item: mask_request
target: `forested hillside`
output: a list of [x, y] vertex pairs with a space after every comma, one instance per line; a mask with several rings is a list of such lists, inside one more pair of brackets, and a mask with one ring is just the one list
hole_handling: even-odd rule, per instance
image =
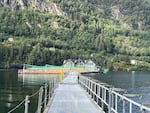
[[[150, 69], [150, 10], [150, 0], [76, 0], [55, 0], [35, 1], [13, 0], [9, 1], [5, 0], [6, 1], [0, 1], [0, 68], [8, 68], [16, 66], [20, 66], [25, 63], [32, 64], [40, 65], [49, 64], [57, 65], [61, 65], [64, 59], [91, 59], [95, 60], [97, 64], [111, 68], [123, 68], [131, 70], [139, 69], [143, 69], [147, 70]], [[134, 66], [130, 66], [130, 60], [134, 59], [138, 61], [138, 65]]]

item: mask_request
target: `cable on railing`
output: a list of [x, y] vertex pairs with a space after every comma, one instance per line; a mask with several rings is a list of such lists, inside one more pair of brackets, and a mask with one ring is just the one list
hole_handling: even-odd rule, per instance
[[[6, 113], [11, 113], [21, 106], [25, 101], [25, 99], [18, 104], [18, 105], [8, 112]], [[28, 97], [31, 98], [39, 93], [39, 90], [33, 94]]]
[[8, 112], [6, 113], [11, 113], [21, 106], [25, 101], [25, 99], [23, 100], [15, 107]]
[[[25, 103], [26, 100], [25, 99], [19, 103], [18, 105], [6, 113], [11, 113], [16, 110], [16, 109], [19, 108], [22, 104]], [[40, 89], [33, 94], [32, 95], [28, 96], [28, 98], [31, 98], [40, 93]], [[56, 88], [57, 85], [56, 83], [53, 85], [51, 90], [49, 90], [50, 93], [52, 93], [53, 91]], [[45, 95], [47, 99], [45, 99], [41, 103], [42, 106], [47, 100], [49, 96], [49, 93]], [[58, 82], [58, 81], [55, 81]], [[56, 79], [57, 80], [57, 79]], [[55, 85], [56, 85], [56, 86]], [[50, 87], [50, 86], [49, 86]], [[46, 90], [46, 89], [45, 89]]]
[[39, 90], [33, 94], [28, 97], [31, 98], [38, 94], [40, 90]]

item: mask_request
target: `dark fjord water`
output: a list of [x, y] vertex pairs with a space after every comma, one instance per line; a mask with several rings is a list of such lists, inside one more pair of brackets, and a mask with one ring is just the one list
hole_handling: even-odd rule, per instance
[[97, 74], [93, 75], [95, 74], [89, 75], [92, 77], [96, 79], [109, 84], [109, 85], [113, 85], [114, 87], [126, 89], [127, 91], [127, 93], [132, 94], [138, 94], [142, 95], [142, 98], [134, 98], [132, 99], [140, 103], [150, 103], [150, 72], [111, 72], [105, 75], [101, 74]]
[[[0, 70], [0, 113], [6, 113], [13, 108], [18, 104], [24, 99], [26, 95], [31, 95], [38, 91], [40, 87], [41, 86], [46, 82], [48, 82], [51, 78], [53, 76], [45, 75], [41, 75], [43, 76], [38, 75], [38, 76], [33, 75], [23, 76], [25, 77], [21, 76], [20, 77], [17, 73], [17, 69], [16, 71], [4, 70]], [[34, 113], [36, 111], [37, 107], [37, 102], [38, 96], [36, 95], [30, 99], [29, 108], [29, 113]], [[13, 112], [11, 113], [24, 113], [24, 103], [22, 106], [17, 109]]]

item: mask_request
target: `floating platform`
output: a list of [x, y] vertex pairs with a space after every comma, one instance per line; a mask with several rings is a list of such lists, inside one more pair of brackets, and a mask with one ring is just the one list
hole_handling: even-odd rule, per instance
[[97, 69], [97, 67], [93, 67], [85, 65], [77, 66], [59, 66], [47, 65], [47, 64], [44, 66], [38, 66], [34, 65], [24, 64], [23, 68], [22, 70], [18, 70], [18, 74], [55, 74], [66, 73], [72, 71], [76, 71], [80, 73], [86, 73], [84, 72], [89, 73], [93, 73], [98, 72]]
[[55, 74], [66, 73], [72, 71], [77, 71], [83, 73], [81, 72], [85, 72], [85, 70], [83, 69], [26, 69], [24, 70], [23, 68], [22, 70], [18, 70], [18, 74]]

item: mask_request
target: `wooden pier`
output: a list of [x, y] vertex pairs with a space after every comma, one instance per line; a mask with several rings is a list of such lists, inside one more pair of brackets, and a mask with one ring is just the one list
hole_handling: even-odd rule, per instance
[[80, 86], [77, 79], [78, 77], [78, 73], [72, 72], [73, 73], [69, 73], [69, 74], [63, 81], [56, 90], [53, 100], [51, 101], [51, 105], [49, 107], [44, 113], [104, 113], [100, 107], [94, 103], [95, 102], [91, 100], [86, 93]]

